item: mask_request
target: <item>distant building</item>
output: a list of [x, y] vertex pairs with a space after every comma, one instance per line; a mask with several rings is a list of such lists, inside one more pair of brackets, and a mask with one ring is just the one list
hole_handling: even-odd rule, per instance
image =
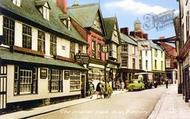
[[142, 66], [141, 55], [138, 49], [138, 43], [132, 38], [128, 34], [128, 28], [122, 28], [121, 31], [121, 58], [120, 73], [121, 79], [126, 82], [127, 82], [126, 80], [130, 81], [131, 80], [134, 78], [135, 73], [143, 72], [142, 71]]
[[170, 81], [170, 83], [176, 83], [177, 77], [177, 58], [176, 60], [177, 55], [176, 48], [171, 45], [164, 42], [157, 42], [158, 45], [164, 49], [165, 53], [165, 60], [166, 64], [165, 62], [166, 71], [166, 75], [167, 77]]

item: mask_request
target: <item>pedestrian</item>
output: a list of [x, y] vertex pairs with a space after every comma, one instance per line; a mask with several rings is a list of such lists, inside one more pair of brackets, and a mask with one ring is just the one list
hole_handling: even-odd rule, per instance
[[168, 79], [167, 77], [165, 81], [166, 87], [167, 89], [168, 87]]
[[102, 84], [103, 83], [99, 82], [96, 87], [96, 91], [97, 97], [98, 99], [100, 97], [101, 99], [102, 91]]

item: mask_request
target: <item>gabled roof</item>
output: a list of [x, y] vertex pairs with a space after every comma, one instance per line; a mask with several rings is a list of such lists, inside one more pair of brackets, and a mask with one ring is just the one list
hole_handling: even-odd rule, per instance
[[81, 5], [69, 7], [68, 9], [69, 15], [70, 13], [72, 17], [73, 16], [83, 27], [91, 27], [93, 24], [96, 17], [96, 15], [99, 9], [99, 5], [97, 4], [89, 4], [85, 5]]
[[106, 33], [106, 39], [111, 39], [114, 28], [114, 27], [116, 23], [116, 18], [115, 17], [111, 17], [109, 18], [104, 18], [105, 29]]
[[103, 28], [102, 27], [104, 34], [105, 32], [103, 21], [101, 12], [99, 8], [99, 4], [88, 4], [86, 5], [78, 5], [69, 7], [68, 10], [69, 15], [75, 20], [83, 27], [88, 28], [92, 27], [94, 24], [94, 22], [96, 18], [97, 12], [100, 16], [100, 21]]
[[150, 43], [151, 48], [152, 48], [163, 51], [163, 50], [160, 46], [156, 44], [151, 41], [149, 41]]
[[56, 4], [56, 0], [48, 0], [48, 2], [51, 8], [50, 13], [50, 19], [48, 20], [44, 19], [42, 15], [39, 11], [35, 5], [35, 1], [37, 0], [23, 0], [21, 4], [21, 7], [19, 7], [13, 4], [11, 0], [0, 0], [0, 12], [3, 12], [3, 14], [7, 13], [9, 15], [7, 16], [18, 18], [16, 19], [22, 20], [33, 26], [32, 24], [35, 24], [35, 27], [39, 28], [43, 27], [42, 31], [43, 30], [47, 30], [48, 31], [55, 32], [62, 36], [62, 37], [65, 36], [70, 37], [68, 38], [72, 40], [75, 42], [86, 43], [86, 41], [82, 38], [78, 32], [74, 32], [76, 31], [71, 25], [71, 30], [68, 30], [65, 25], [61, 22], [60, 17], [61, 15], [65, 16], [65, 14], [59, 8]]
[[165, 50], [166, 55], [170, 57], [172, 56], [173, 57], [177, 57], [177, 53], [176, 48], [171, 45], [168, 44], [164, 42], [158, 42], [158, 43], [160, 46], [161, 47]]
[[48, 3], [49, 8], [50, 6], [48, 2], [48, 0], [36, 0], [35, 2], [35, 6], [40, 7], [45, 5], [45, 3]]
[[138, 45], [137, 42], [132, 39], [128, 36], [122, 33], [120, 33], [121, 39], [121, 43], [128, 43], [134, 45]]

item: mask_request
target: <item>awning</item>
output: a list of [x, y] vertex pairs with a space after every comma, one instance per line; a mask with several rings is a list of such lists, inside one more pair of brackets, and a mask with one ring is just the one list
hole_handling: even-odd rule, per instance
[[29, 55], [15, 52], [10, 52], [9, 49], [4, 48], [0, 47], [0, 60], [7, 61], [15, 62], [28, 63], [43, 65], [52, 66], [62, 67], [67, 68], [74, 69], [87, 70], [87, 69], [83, 67], [76, 63], [74, 63], [58, 60], [47, 58], [40, 57], [36, 56]]

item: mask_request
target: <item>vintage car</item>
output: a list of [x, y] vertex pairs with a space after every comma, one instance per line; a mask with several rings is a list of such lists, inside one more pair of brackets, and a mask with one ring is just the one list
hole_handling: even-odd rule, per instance
[[132, 83], [129, 83], [127, 87], [129, 91], [132, 91], [141, 90], [145, 89], [145, 85], [142, 80], [136, 79], [134, 79], [130, 82]]

